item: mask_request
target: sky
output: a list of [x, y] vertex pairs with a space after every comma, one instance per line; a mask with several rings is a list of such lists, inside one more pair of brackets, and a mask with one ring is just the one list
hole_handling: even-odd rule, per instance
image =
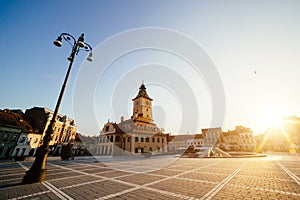
[[[85, 41], [93, 47], [94, 62], [88, 64], [85, 60], [87, 53], [82, 51], [76, 57], [68, 82], [59, 113], [74, 118], [78, 126], [78, 132], [88, 135], [98, 135], [104, 123], [109, 120], [119, 122], [121, 115], [128, 119], [132, 114], [131, 100], [137, 94], [140, 84], [144, 81], [148, 93], [153, 100], [153, 110], [154, 122], [160, 127], [173, 134], [184, 133], [200, 133], [202, 128], [221, 126], [223, 130], [233, 129], [238, 125], [249, 127], [257, 134], [262, 133], [272, 121], [281, 116], [300, 115], [300, 95], [299, 91], [300, 63], [300, 2], [291, 0], [279, 1], [274, 0], [228, 1], [127, 1], [42, 1], [0, 0], [0, 6], [0, 70], [1, 76], [0, 83], [0, 108], [19, 109], [25, 110], [34, 106], [44, 107], [54, 110], [61, 86], [69, 63], [67, 58], [71, 52], [71, 47], [64, 40], [62, 48], [55, 47], [52, 42], [63, 32], [70, 33], [76, 38], [85, 32]], [[177, 49], [173, 52], [162, 39], [165, 32], [172, 40], [172, 46]], [[194, 66], [193, 60], [185, 59], [189, 57], [199, 58], [204, 66]], [[142, 45], [141, 48], [120, 54], [121, 49], [125, 52], [131, 45]], [[116, 54], [115, 58], [105, 65], [101, 64], [105, 57]], [[197, 43], [197, 51], [189, 51], [187, 42]], [[222, 122], [214, 123], [214, 115], [218, 115]], [[207, 75], [206, 70], [215, 70], [212, 76]], [[201, 68], [200, 72], [194, 71], [196, 67]], [[179, 38], [187, 38], [185, 43]], [[142, 44], [137, 41], [147, 42]]]

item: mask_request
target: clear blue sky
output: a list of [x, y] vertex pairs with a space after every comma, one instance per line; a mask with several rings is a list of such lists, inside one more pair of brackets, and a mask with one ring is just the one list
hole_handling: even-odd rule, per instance
[[[223, 129], [231, 129], [238, 125], [243, 125], [251, 128], [257, 133], [263, 132], [267, 122], [266, 118], [277, 115], [295, 115], [300, 116], [300, 94], [299, 90], [300, 64], [300, 1], [253, 0], [249, 1], [89, 1], [12, 1], [6, 1], [0, 0], [0, 55], [1, 61], [0, 108], [25, 109], [35, 106], [54, 108], [68, 64], [67, 58], [71, 50], [67, 43], [60, 49], [51, 44], [61, 32], [67, 32], [77, 37], [84, 31], [86, 42], [96, 48], [100, 43], [113, 35], [133, 28], [154, 27], [166, 28], [178, 31], [193, 39], [203, 48], [214, 63], [219, 73], [223, 83], [226, 100], [226, 113]], [[104, 79], [99, 81], [99, 90], [95, 91], [95, 112], [85, 118], [96, 116], [98, 125], [78, 122], [78, 130], [85, 134], [94, 135], [99, 134], [100, 128], [108, 118], [118, 121], [120, 116], [113, 116], [109, 108], [112, 104], [106, 96], [111, 96], [110, 88], [106, 88], [103, 81], [107, 80], [107, 84], [117, 83], [123, 75], [118, 67], [123, 63], [143, 64], [142, 62], [134, 63], [131, 59], [145, 56], [138, 53], [133, 57], [129, 56], [115, 63], [114, 72], [109, 72]], [[154, 100], [156, 123], [171, 132], [176, 133], [178, 129], [176, 115], [180, 115], [180, 108], [170, 107], [176, 100], [172, 94], [150, 84], [147, 90]], [[75, 117], [72, 102], [75, 81], [86, 54], [82, 52], [76, 58], [61, 107], [60, 113]], [[210, 127], [209, 95], [205, 88], [205, 84], [193, 86], [197, 92], [198, 87], [204, 87], [202, 99], [198, 101], [200, 113], [200, 120], [197, 130], [187, 128], [182, 132], [200, 132], [200, 128]], [[136, 85], [132, 86], [135, 90], [128, 91], [127, 113], [117, 113], [128, 118], [131, 113], [131, 105], [130, 98], [136, 94], [139, 85], [144, 77], [136, 77]], [[146, 55], [147, 63], [151, 62], [151, 53]], [[152, 82], [151, 77], [145, 77], [145, 83]], [[167, 64], [158, 59], [161, 64]], [[172, 109], [175, 113], [169, 114]]]

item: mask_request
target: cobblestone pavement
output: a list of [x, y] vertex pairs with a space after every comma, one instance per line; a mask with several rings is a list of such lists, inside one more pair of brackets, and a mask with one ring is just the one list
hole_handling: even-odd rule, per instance
[[49, 160], [47, 164], [48, 173], [46, 182], [27, 185], [19, 185], [26, 170], [31, 166], [31, 162], [12, 162], [0, 163], [0, 199], [115, 199], [119, 200], [126, 199], [226, 199], [283, 199], [300, 199], [300, 158], [296, 155], [280, 154], [278, 155], [271, 155], [261, 158], [211, 158], [207, 159], [185, 158], [176, 158], [173, 156], [158, 156], [147, 159], [131, 159], [100, 161], [93, 158], [69, 161]]

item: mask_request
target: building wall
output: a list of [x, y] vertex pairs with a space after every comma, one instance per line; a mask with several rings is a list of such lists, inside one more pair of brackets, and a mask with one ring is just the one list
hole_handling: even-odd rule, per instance
[[97, 153], [100, 154], [110, 155], [126, 153], [141, 153], [148, 152], [161, 153], [167, 151], [167, 138], [157, 126], [153, 123], [152, 114], [152, 100], [147, 94], [145, 85], [143, 83], [139, 89], [137, 96], [133, 100], [133, 114], [131, 119], [125, 120], [121, 116], [121, 122], [117, 124], [108, 121], [103, 127], [100, 133], [99, 143], [98, 146]]
[[167, 140], [165, 135], [161, 134], [158, 135], [148, 134], [129, 133], [119, 134], [115, 133], [105, 134], [100, 134], [97, 152], [99, 154], [111, 155], [111, 154], [134, 153], [140, 153], [147, 152], [160, 153], [167, 152]]
[[142, 98], [135, 99], [133, 103], [133, 111], [134, 115], [138, 115], [134, 117], [136, 118], [140, 118], [138, 117], [144, 118], [144, 120], [146, 120], [151, 123], [153, 121], [152, 114], [152, 104], [151, 100], [150, 100], [146, 98], [140, 97]]
[[202, 133], [205, 139], [205, 141], [204, 146], [215, 146], [220, 138], [221, 134], [222, 134], [222, 130], [219, 126], [218, 128], [212, 128], [202, 129]]
[[[59, 114], [57, 117], [50, 143], [49, 141], [49, 146], [52, 147], [51, 150], [55, 150], [55, 146], [59, 145], [63, 143], [73, 142], [75, 138], [77, 127], [73, 119], [70, 118]], [[28, 109], [26, 110], [25, 115], [34, 127], [38, 130], [41, 135], [42, 133], [42, 138], [43, 138], [46, 133], [48, 126], [49, 125], [51, 120], [54, 113], [50, 110], [45, 108], [35, 107], [34, 108]], [[40, 144], [41, 142], [42, 144], [43, 140], [41, 140]]]
[[19, 138], [22, 128], [20, 127], [14, 126], [0, 125], [0, 159], [6, 159], [10, 158], [13, 152]]
[[12, 154], [13, 157], [24, 156], [34, 156], [38, 147], [40, 146], [41, 134], [29, 133], [21, 133], [16, 146]]
[[237, 126], [234, 131], [233, 129], [232, 131], [228, 130], [228, 132], [223, 132], [223, 134], [222, 138], [224, 142], [225, 150], [234, 151], [249, 151], [251, 152], [256, 151], [256, 147], [257, 145], [256, 140], [250, 128], [245, 127], [241, 126]]
[[180, 153], [183, 152], [189, 148], [187, 147], [193, 146], [194, 148], [198, 148], [202, 147], [204, 143], [204, 139], [202, 135], [203, 134], [196, 134], [192, 135], [176, 135], [170, 136], [169, 135], [170, 139], [168, 139], [168, 152], [176, 152]]

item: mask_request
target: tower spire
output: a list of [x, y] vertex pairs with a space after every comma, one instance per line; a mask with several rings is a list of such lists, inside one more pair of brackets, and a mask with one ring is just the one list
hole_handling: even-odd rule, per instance
[[139, 87], [139, 91], [137, 95], [133, 100], [132, 98], [133, 104], [133, 119], [144, 123], [151, 123], [153, 122], [152, 115], [152, 100], [149, 96], [146, 91], [146, 88], [144, 84], [144, 81], [142, 81], [142, 85]]
[[139, 91], [137, 95], [133, 100], [133, 101], [138, 98], [141, 97], [147, 98], [148, 99], [152, 101], [152, 100], [149, 96], [146, 91], [146, 88], [143, 82], [141, 83], [143, 84], [139, 87]]

